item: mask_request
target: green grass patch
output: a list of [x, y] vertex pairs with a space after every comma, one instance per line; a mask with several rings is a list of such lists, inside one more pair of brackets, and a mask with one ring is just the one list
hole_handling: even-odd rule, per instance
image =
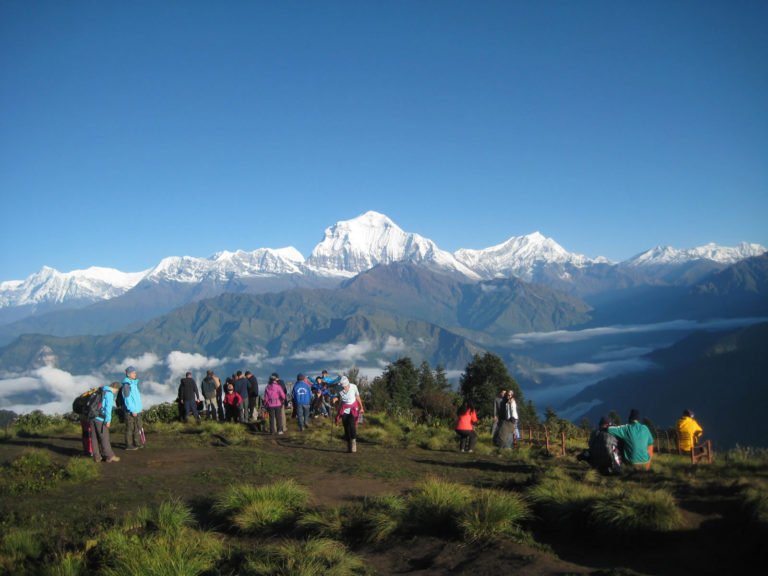
[[258, 557], [251, 559], [246, 565], [246, 574], [257, 576], [347, 576], [364, 575], [369, 573], [362, 558], [348, 549], [343, 543], [324, 538], [303, 541], [287, 540], [268, 544], [260, 550]]

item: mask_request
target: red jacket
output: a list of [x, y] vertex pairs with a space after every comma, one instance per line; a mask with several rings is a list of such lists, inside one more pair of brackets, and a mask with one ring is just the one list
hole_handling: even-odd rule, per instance
[[460, 414], [455, 429], [458, 430], [470, 431], [473, 430], [473, 425], [478, 422], [477, 412], [473, 409], [469, 409], [465, 414]]

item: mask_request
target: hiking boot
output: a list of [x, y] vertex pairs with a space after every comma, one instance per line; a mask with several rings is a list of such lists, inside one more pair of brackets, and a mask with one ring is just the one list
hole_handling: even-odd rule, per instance
[[119, 462], [120, 460], [120, 458], [116, 456], [114, 456], [112, 457], [107, 459], [104, 461], [108, 463]]
[[124, 449], [127, 451], [132, 451], [137, 450], [140, 448], [137, 446], [129, 446]]
[[356, 453], [356, 447], [357, 449], [356, 440], [352, 439], [354, 440], [351, 440], [351, 451], [352, 453]]

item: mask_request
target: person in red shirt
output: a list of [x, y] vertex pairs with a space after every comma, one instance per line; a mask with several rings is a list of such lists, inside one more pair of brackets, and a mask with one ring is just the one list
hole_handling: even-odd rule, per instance
[[465, 401], [458, 411], [458, 417], [455, 431], [459, 438], [461, 452], [473, 452], [475, 446], [477, 441], [477, 435], [474, 430], [474, 426], [478, 421], [477, 413], [470, 403]]

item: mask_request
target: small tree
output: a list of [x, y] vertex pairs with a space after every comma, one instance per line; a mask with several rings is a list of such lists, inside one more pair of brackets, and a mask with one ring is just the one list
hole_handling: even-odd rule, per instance
[[394, 363], [387, 366], [381, 377], [383, 381], [390, 400], [391, 407], [397, 411], [410, 410], [413, 404], [413, 398], [418, 390], [419, 380], [419, 373], [413, 364], [412, 360], [406, 356], [398, 360]]
[[494, 400], [501, 389], [513, 390], [518, 408], [518, 416], [522, 417], [521, 412], [525, 412], [523, 394], [518, 384], [509, 373], [501, 358], [489, 352], [481, 356], [476, 354], [466, 368], [460, 382], [461, 395], [476, 408], [479, 417], [485, 417], [492, 416]]

